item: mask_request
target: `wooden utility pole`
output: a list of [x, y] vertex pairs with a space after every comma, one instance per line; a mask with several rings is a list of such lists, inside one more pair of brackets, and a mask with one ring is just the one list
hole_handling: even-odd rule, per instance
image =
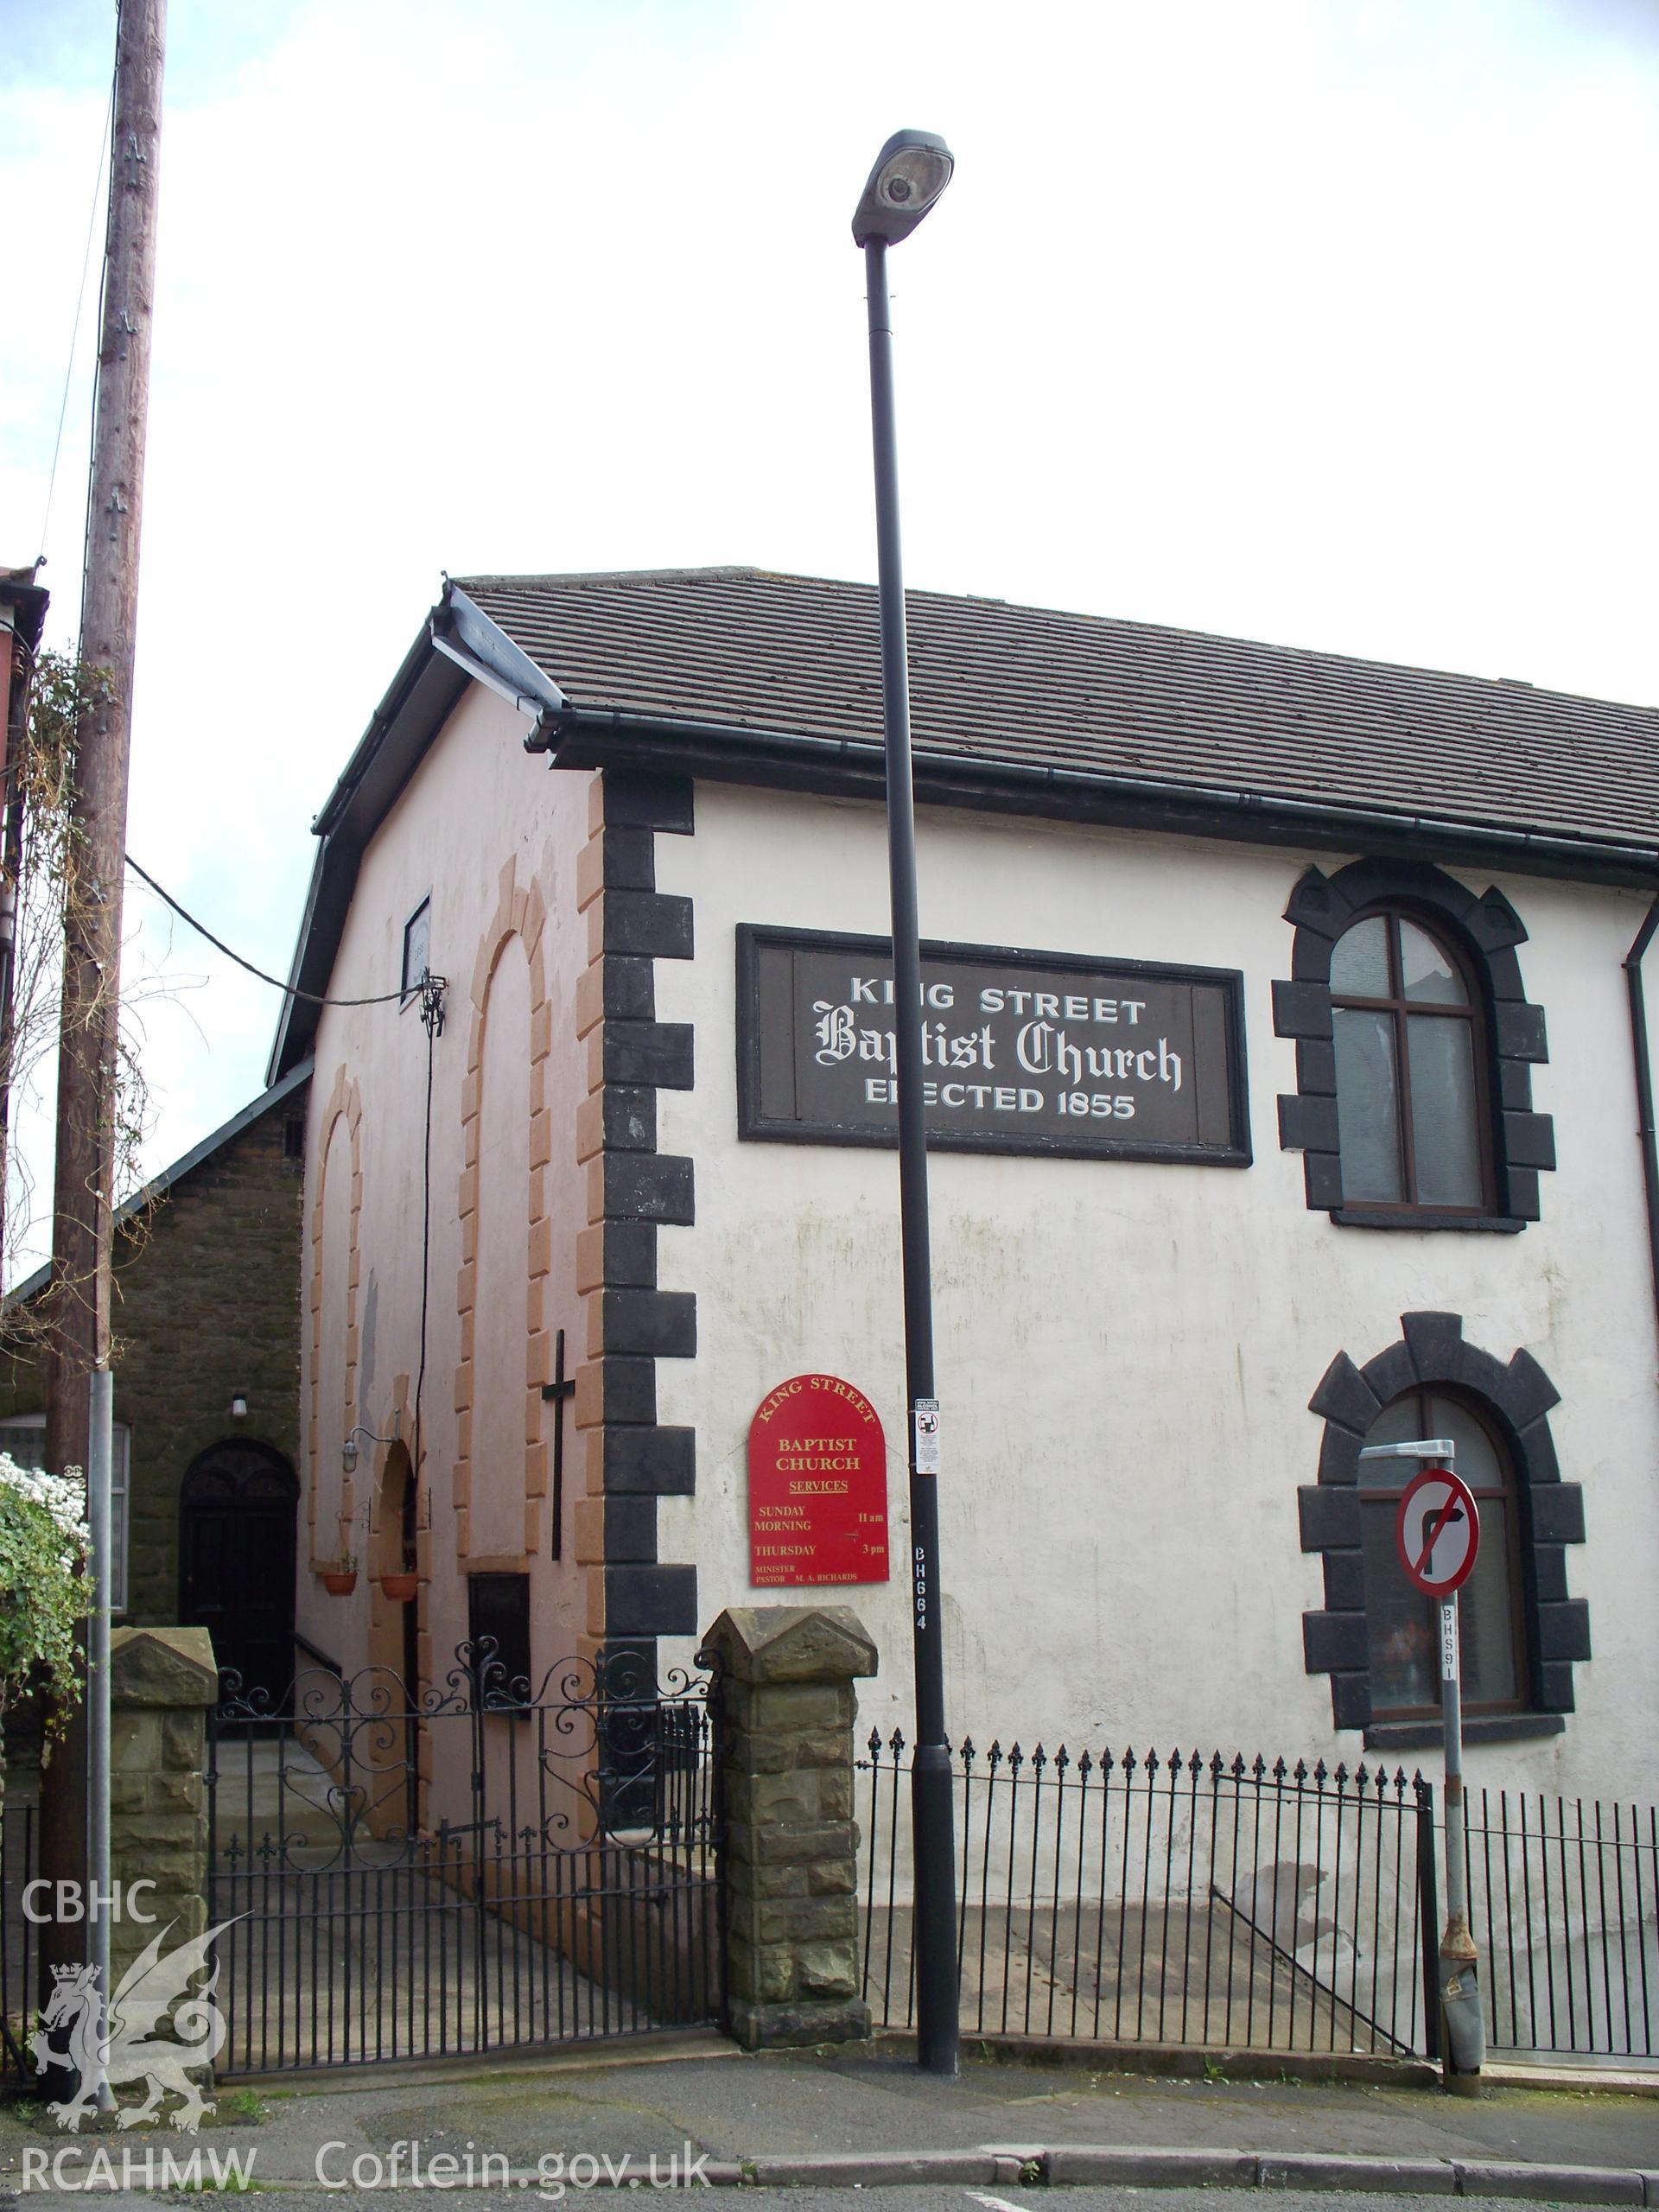
[[[49, 1467], [88, 1466], [92, 1370], [109, 1361], [118, 1025], [128, 778], [148, 396], [154, 298], [165, 0], [119, 0], [109, 203], [86, 535], [79, 658], [96, 695], [78, 726], [73, 814], [76, 832], [68, 897], [60, 1023], [45, 1450]], [[85, 1757], [79, 1728], [50, 1769], [42, 1805], [42, 1871], [54, 1878], [84, 1879], [86, 1859]], [[47, 1926], [42, 1952], [79, 1956], [85, 1930]]]
[[73, 806], [76, 838], [63, 976], [54, 1186], [52, 1346], [46, 1447], [51, 1465], [85, 1465], [91, 1370], [108, 1359], [115, 1085], [130, 736], [156, 238], [156, 205], [165, 0], [121, 0], [103, 307], [87, 523], [79, 661], [101, 692], [78, 727]]

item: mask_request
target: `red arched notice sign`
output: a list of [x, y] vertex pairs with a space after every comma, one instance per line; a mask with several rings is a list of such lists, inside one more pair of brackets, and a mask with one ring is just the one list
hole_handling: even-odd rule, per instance
[[749, 1440], [751, 1580], [754, 1586], [879, 1582], [888, 1580], [886, 1445], [880, 1418], [863, 1395], [838, 1377], [808, 1373], [790, 1379], [770, 1392], [753, 1416]]

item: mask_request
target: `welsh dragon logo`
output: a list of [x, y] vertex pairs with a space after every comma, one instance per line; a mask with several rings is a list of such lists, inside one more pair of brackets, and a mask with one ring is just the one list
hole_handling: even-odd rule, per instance
[[[61, 2128], [76, 2133], [82, 2117], [94, 2107], [99, 2074], [111, 2087], [147, 2082], [149, 2094], [143, 2105], [119, 2113], [118, 2126], [124, 2129], [158, 2116], [163, 2100], [170, 2094], [182, 2101], [168, 2115], [172, 2126], [194, 2133], [213, 2108], [190, 2075], [210, 2065], [226, 2042], [226, 2023], [214, 1999], [219, 1970], [210, 1949], [229, 1920], [167, 1953], [161, 1948], [174, 1923], [160, 1931], [123, 1975], [106, 2009], [95, 1967], [79, 1966], [54, 1969], [54, 1987], [29, 2044], [41, 2075], [55, 2065], [73, 2068], [79, 2085], [74, 2097], [47, 2107]], [[207, 1980], [194, 1993], [189, 1985], [202, 1974]]]

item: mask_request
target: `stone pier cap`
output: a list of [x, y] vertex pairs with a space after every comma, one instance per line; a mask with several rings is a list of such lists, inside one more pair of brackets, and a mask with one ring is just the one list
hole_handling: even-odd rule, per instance
[[172, 1707], [210, 1707], [217, 1701], [219, 1677], [209, 1631], [205, 1627], [168, 1626], [159, 1627], [114, 1627], [111, 1635], [111, 1689], [112, 1703], [128, 1707], [153, 1706]]
[[804, 1682], [825, 1683], [875, 1675], [879, 1664], [876, 1647], [855, 1612], [849, 1606], [737, 1606], [723, 1611], [704, 1637], [697, 1654], [697, 1664], [715, 1669], [730, 1680], [758, 1686]]

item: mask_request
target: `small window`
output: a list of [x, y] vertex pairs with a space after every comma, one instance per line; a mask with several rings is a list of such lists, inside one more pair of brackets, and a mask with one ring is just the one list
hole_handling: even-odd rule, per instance
[[[130, 1431], [126, 1424], [113, 1425], [111, 1469], [111, 1611], [117, 1613], [126, 1610], [128, 1584]], [[0, 1420], [0, 1450], [9, 1454], [17, 1466], [38, 1471], [45, 1471], [44, 1451], [45, 1414], [33, 1414]]]
[[479, 1684], [479, 1701], [486, 1706], [522, 1707], [531, 1695], [530, 1586], [527, 1573], [488, 1573], [472, 1575], [468, 1580], [468, 1635], [474, 1648], [472, 1662]]
[[400, 988], [405, 1004], [418, 993], [423, 977], [429, 970], [430, 896], [422, 901], [404, 925]]
[[[1408, 1393], [1386, 1407], [1364, 1440], [1368, 1445], [1444, 1437], [1455, 1442], [1457, 1471], [1474, 1494], [1481, 1520], [1477, 1565], [1459, 1599], [1464, 1704], [1470, 1715], [1514, 1712], [1529, 1704], [1516, 1489], [1505, 1446], [1471, 1406], [1445, 1394], [1419, 1390]], [[1426, 1719], [1439, 1714], [1438, 1604], [1409, 1584], [1399, 1562], [1395, 1532], [1400, 1493], [1418, 1471], [1418, 1463], [1405, 1460], [1360, 1461], [1361, 1524], [1372, 1709], [1377, 1721]]]
[[1330, 971], [1343, 1203], [1479, 1214], [1491, 1208], [1493, 1179], [1485, 1098], [1484, 1011], [1478, 994], [1458, 957], [1420, 922], [1396, 911], [1370, 914], [1357, 921], [1334, 946]]

